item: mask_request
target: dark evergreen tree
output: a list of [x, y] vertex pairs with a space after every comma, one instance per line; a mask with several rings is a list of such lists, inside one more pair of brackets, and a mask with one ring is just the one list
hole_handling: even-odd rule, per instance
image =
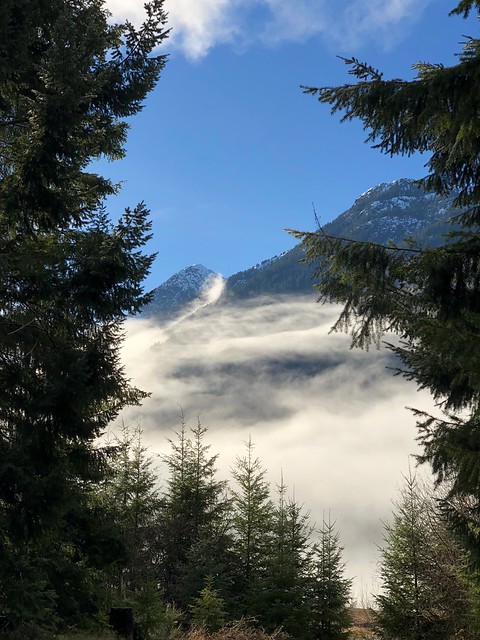
[[273, 631], [280, 627], [291, 636], [295, 638], [309, 638], [308, 622], [310, 614], [308, 597], [308, 569], [311, 558], [311, 548], [310, 537], [313, 530], [308, 521], [308, 514], [304, 514], [300, 505], [292, 498], [287, 498], [283, 475], [278, 488], [278, 503], [274, 513], [272, 542], [265, 575], [260, 583], [261, 588], [253, 611], [267, 630]]
[[[429, 389], [447, 414], [436, 418], [419, 413], [420, 441], [425, 449], [421, 460], [431, 462], [438, 481], [451, 479], [449, 499], [443, 502], [452, 523], [472, 552], [472, 559], [480, 563], [480, 361], [476, 355], [480, 348], [480, 131], [478, 115], [480, 78], [480, 39], [467, 38], [457, 64], [450, 67], [424, 63], [416, 64], [417, 77], [413, 81], [385, 80], [379, 71], [353, 58], [345, 60], [357, 82], [340, 87], [308, 88], [304, 90], [331, 106], [333, 112], [342, 111], [344, 120], [359, 118], [369, 132], [367, 140], [386, 154], [410, 154], [419, 151], [428, 155], [429, 175], [418, 184], [441, 195], [453, 195], [459, 227], [441, 246], [424, 250], [414, 245], [406, 247], [382, 246], [326, 236], [321, 229], [313, 233], [298, 233], [309, 260], [320, 260], [317, 287], [321, 302], [341, 302], [345, 306], [334, 328], [352, 332], [354, 346], [363, 346], [380, 341], [386, 330], [394, 331], [401, 340], [388, 345], [401, 361], [403, 375], [417, 382], [419, 387]], [[451, 13], [465, 16], [480, 11], [478, 0], [462, 0]], [[460, 509], [464, 497], [474, 508]]]
[[203, 443], [207, 429], [200, 424], [190, 430], [192, 438], [188, 436], [187, 429], [182, 415], [181, 429], [176, 435], [176, 440], [171, 441], [172, 453], [165, 457], [170, 472], [159, 527], [161, 553], [159, 577], [166, 601], [174, 603], [188, 615], [190, 606], [203, 588], [208, 575], [221, 576], [218, 586], [222, 588], [221, 597], [228, 591], [230, 584], [230, 565], [232, 540], [229, 533], [230, 525], [230, 503], [226, 493], [226, 483], [215, 479], [215, 464], [217, 457], [209, 454], [210, 445]]
[[351, 581], [345, 577], [345, 564], [342, 557], [343, 549], [340, 544], [339, 535], [335, 530], [335, 524], [331, 522], [329, 517], [328, 523], [325, 518], [319, 531], [319, 540], [314, 546], [314, 553], [311, 580], [311, 589], [309, 607], [309, 626], [312, 637], [319, 640], [340, 640], [349, 636], [347, 630], [351, 624], [349, 612]]
[[246, 445], [246, 455], [242, 457], [237, 457], [233, 475], [236, 485], [232, 493], [233, 521], [235, 540], [235, 549], [239, 558], [242, 583], [242, 595], [240, 599], [240, 615], [248, 615], [252, 613], [252, 607], [258, 598], [260, 587], [260, 580], [265, 574], [267, 567], [267, 562], [271, 549], [273, 530], [274, 507], [270, 497], [270, 487], [265, 478], [266, 472], [259, 459], [254, 457], [254, 445], [250, 437]]
[[465, 578], [466, 566], [465, 554], [454, 541], [438, 509], [438, 505], [432, 493], [419, 483], [413, 474], [405, 479], [400, 498], [396, 504], [392, 522], [385, 525], [385, 544], [381, 553], [380, 575], [382, 580], [382, 593], [376, 598], [378, 609], [376, 615], [382, 638], [393, 640], [439, 640], [456, 637], [473, 638], [478, 634], [469, 632], [473, 622], [472, 609], [474, 594]]
[[146, 21], [138, 31], [130, 24], [111, 24], [102, 0], [4, 0], [0, 8], [0, 314], [0, 607], [12, 627], [22, 625], [27, 638], [29, 622], [57, 615], [70, 619], [95, 610], [94, 581], [96, 569], [121, 557], [119, 543], [109, 523], [91, 498], [94, 483], [103, 477], [106, 464], [105, 452], [95, 447], [95, 440], [125, 404], [139, 403], [145, 394], [128, 384], [119, 360], [123, 316], [138, 311], [146, 299], [141, 284], [153, 260], [141, 252], [151, 230], [144, 204], [126, 210], [116, 225], [111, 225], [104, 210], [104, 199], [115, 192], [118, 186], [86, 169], [91, 160], [102, 156], [112, 159], [122, 157], [127, 128], [125, 118], [140, 112], [143, 99], [156, 82], [166, 57], [150, 53], [166, 36], [163, 0], [153, 0], [146, 5]]
[[158, 551], [157, 531], [161, 505], [159, 493], [158, 471], [154, 466], [154, 461], [142, 441], [143, 431], [138, 424], [134, 426], [123, 425], [120, 434], [114, 440], [115, 456], [110, 465], [109, 477], [99, 490], [98, 495], [105, 510], [111, 514], [112, 519], [117, 525], [128, 554], [128, 561], [116, 570], [118, 579], [114, 585], [114, 591], [122, 598], [132, 597], [156, 579], [156, 563]]

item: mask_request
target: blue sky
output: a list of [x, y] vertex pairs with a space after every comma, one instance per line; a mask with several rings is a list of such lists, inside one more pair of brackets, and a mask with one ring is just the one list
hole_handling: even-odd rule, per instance
[[[171, 55], [156, 89], [148, 96], [144, 111], [132, 121], [125, 160], [100, 164], [99, 171], [117, 181], [124, 181], [122, 193], [108, 204], [112, 216], [143, 199], [151, 211], [154, 235], [148, 250], [159, 253], [146, 286], [151, 289], [188, 264], [200, 263], [227, 276], [288, 249], [295, 244], [284, 228], [313, 229], [312, 202], [322, 222], [327, 222], [349, 207], [357, 196], [375, 184], [403, 177], [422, 177], [425, 157], [389, 158], [363, 144], [366, 135], [358, 123], [339, 124], [339, 116], [331, 116], [328, 108], [300, 91], [300, 84], [319, 86], [344, 84], [350, 78], [337, 55], [358, 57], [383, 70], [386, 77], [413, 78], [412, 64], [419, 61], [453, 64], [463, 35], [476, 35], [476, 22], [448, 16], [455, 3], [437, 0], [166, 0], [172, 34], [163, 49]], [[141, 0], [106, 0], [114, 18], [141, 21]]]

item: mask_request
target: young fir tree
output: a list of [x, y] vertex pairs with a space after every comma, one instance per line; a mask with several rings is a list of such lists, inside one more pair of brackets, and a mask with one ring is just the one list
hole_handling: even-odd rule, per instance
[[143, 590], [144, 585], [151, 583], [156, 578], [157, 534], [158, 520], [160, 516], [160, 502], [158, 480], [158, 471], [153, 468], [154, 463], [142, 441], [142, 430], [138, 424], [134, 426], [123, 425], [119, 436], [114, 439], [116, 454], [110, 466], [109, 477], [99, 491], [99, 497], [117, 525], [128, 553], [128, 563], [117, 569], [118, 581], [114, 588], [122, 598], [135, 595]]
[[328, 523], [324, 518], [319, 534], [319, 540], [314, 546], [309, 607], [310, 614], [308, 623], [311, 637], [321, 640], [340, 640], [349, 636], [347, 630], [351, 623], [349, 612], [351, 580], [344, 577], [345, 565], [342, 558], [343, 548], [340, 544], [339, 535], [335, 530], [335, 523], [331, 522], [329, 517]]
[[[174, 603], [188, 614], [189, 608], [204, 586], [208, 575], [223, 575], [228, 584], [228, 579], [232, 540], [229, 535], [229, 514], [230, 504], [225, 492], [226, 487], [224, 482], [216, 480], [215, 464], [217, 457], [209, 455], [210, 446], [203, 443], [207, 429], [200, 424], [190, 430], [192, 438], [188, 436], [186, 426], [182, 414], [182, 424], [175, 441], [171, 441], [172, 453], [165, 458], [170, 471], [167, 491], [164, 498], [159, 525], [159, 542], [161, 550], [159, 581], [163, 588], [166, 601]], [[227, 591], [227, 584], [222, 585]]]
[[[385, 79], [379, 71], [353, 58], [344, 60], [357, 82], [338, 87], [305, 88], [306, 92], [332, 107], [332, 112], [342, 111], [344, 120], [359, 118], [369, 132], [367, 140], [386, 154], [410, 154], [418, 151], [428, 155], [427, 167], [429, 174], [418, 184], [441, 195], [453, 194], [460, 230], [452, 233], [444, 245], [436, 248], [382, 246], [329, 237], [320, 230], [313, 233], [296, 233], [302, 240], [308, 260], [320, 261], [317, 286], [321, 300], [343, 303], [344, 308], [334, 328], [351, 330], [354, 345], [363, 346], [380, 341], [386, 329], [396, 332], [400, 340], [388, 346], [403, 364], [403, 374], [431, 392], [446, 412], [445, 417], [435, 418], [420, 413], [420, 441], [425, 449], [421, 460], [431, 462], [438, 481], [451, 479], [449, 499], [444, 503], [450, 512], [451, 521], [470, 549], [473, 561], [480, 562], [480, 360], [476, 355], [480, 348], [480, 198], [480, 127], [478, 115], [480, 88], [480, 38], [468, 37], [456, 65], [449, 67], [437, 64], [421, 63], [414, 65], [418, 77], [411, 81]], [[461, 0], [451, 13], [467, 17], [471, 12], [480, 14], [480, 1]], [[476, 508], [461, 508], [463, 496]]]
[[192, 626], [202, 628], [209, 632], [214, 632], [219, 630], [225, 622], [226, 618], [223, 601], [219, 594], [218, 590], [214, 588], [214, 584], [212, 576], [207, 576], [205, 586], [201, 591], [199, 595], [191, 606], [191, 622]]
[[236, 552], [239, 558], [242, 586], [240, 600], [240, 615], [248, 615], [252, 614], [252, 607], [258, 598], [260, 587], [260, 580], [265, 574], [267, 567], [267, 561], [271, 548], [273, 529], [274, 506], [270, 498], [270, 487], [265, 478], [266, 472], [259, 459], [254, 457], [254, 445], [250, 437], [246, 445], [246, 455], [242, 457], [237, 457], [236, 465], [232, 473], [236, 486], [232, 493], [233, 519]]
[[0, 9], [0, 311], [0, 605], [11, 628], [29, 624], [46, 617], [72, 618], [95, 610], [94, 579], [97, 568], [122, 556], [107, 519], [90, 500], [92, 483], [103, 477], [106, 462], [104, 454], [94, 446], [95, 440], [125, 404], [140, 402], [144, 394], [130, 385], [119, 362], [123, 316], [137, 311], [145, 300], [141, 284], [153, 260], [141, 252], [151, 230], [144, 204], [126, 210], [116, 225], [111, 225], [104, 209], [105, 198], [116, 191], [116, 185], [87, 169], [91, 160], [102, 156], [113, 160], [122, 156], [127, 130], [125, 119], [139, 112], [146, 94], [153, 88], [164, 65], [166, 56], [150, 54], [166, 36], [163, 0], [152, 0], [146, 4], [146, 22], [137, 30], [130, 24], [112, 24], [102, 0], [3, 0]]
[[[466, 560], [465, 555], [454, 541], [439, 512], [437, 503], [431, 492], [419, 483], [413, 474], [405, 479], [399, 500], [395, 505], [392, 523], [385, 525], [385, 545], [381, 552], [380, 574], [382, 581], [382, 592], [377, 598], [377, 621], [382, 637], [394, 640], [440, 640], [454, 637], [473, 638], [477, 636], [472, 627], [472, 601], [474, 594], [465, 578]], [[469, 633], [469, 626], [474, 634]]]
[[308, 621], [310, 613], [307, 599], [308, 589], [308, 570], [311, 553], [310, 537], [313, 530], [308, 521], [308, 514], [303, 514], [301, 506], [292, 498], [286, 496], [287, 487], [284, 483], [283, 474], [278, 488], [278, 502], [274, 513], [272, 542], [265, 575], [261, 582], [261, 588], [254, 611], [265, 628], [272, 631], [280, 627], [294, 638], [309, 638]]
[[142, 584], [142, 590], [136, 597], [134, 603], [134, 614], [137, 632], [137, 637], [143, 640], [179, 640], [184, 637], [180, 624], [182, 620], [182, 613], [170, 604], [165, 604], [162, 599], [157, 585], [153, 582]]

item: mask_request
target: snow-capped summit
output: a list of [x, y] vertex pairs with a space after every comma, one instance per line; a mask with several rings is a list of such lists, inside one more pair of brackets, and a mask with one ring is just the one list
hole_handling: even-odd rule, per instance
[[330, 234], [359, 240], [383, 243], [390, 241], [397, 243], [401, 242], [408, 236], [416, 236], [424, 244], [435, 244], [441, 241], [441, 234], [447, 231], [445, 220], [452, 212], [452, 204], [453, 196], [443, 197], [423, 191], [412, 179], [401, 179], [388, 183], [383, 183], [369, 189], [358, 197], [350, 208], [324, 228]]
[[205, 286], [207, 281], [216, 275], [213, 271], [201, 264], [196, 264], [186, 267], [175, 274], [164, 283], [162, 287], [167, 286], [175, 288], [181, 291], [192, 292], [198, 295]]
[[[154, 317], [158, 320], [169, 321], [186, 313], [191, 306], [197, 301], [201, 304], [202, 299], [207, 293], [223, 277], [199, 263], [185, 268], [175, 274], [154, 290], [152, 300], [142, 311], [143, 317]], [[205, 298], [203, 304], [209, 301]]]

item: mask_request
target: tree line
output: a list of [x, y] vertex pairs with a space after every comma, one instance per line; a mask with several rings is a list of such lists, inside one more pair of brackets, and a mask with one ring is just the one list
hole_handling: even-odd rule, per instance
[[[217, 456], [211, 454], [205, 440], [207, 430], [199, 423], [189, 430], [183, 422], [170, 442], [170, 453], [163, 457], [162, 465], [168, 473], [161, 488], [153, 459], [142, 444], [141, 429], [124, 427], [116, 444], [119, 452], [108, 477], [96, 490], [96, 497], [121, 532], [128, 554], [127, 562], [119, 562], [103, 580], [111, 603], [131, 602], [141, 617], [142, 603], [147, 593], [151, 598], [150, 607], [164, 616], [175, 616], [180, 629], [196, 626], [215, 632], [226, 623], [245, 618], [255, 620], [255, 625], [273, 633], [279, 627], [294, 638], [340, 638], [349, 626], [350, 580], [345, 577], [340, 541], [333, 522], [327, 519], [317, 528], [309, 523], [308, 516], [297, 501], [289, 495], [282, 476], [276, 488], [274, 498], [266, 477], [266, 470], [254, 452], [254, 445], [250, 439], [245, 445], [245, 455], [237, 457], [230, 482], [217, 480], [215, 467]], [[148, 625], [144, 625], [143, 633], [148, 637]]]
[[107, 533], [108, 554], [100, 559], [95, 570], [72, 562], [60, 540], [51, 540], [42, 553], [44, 567], [53, 561], [71, 565], [61, 584], [48, 584], [48, 571], [32, 576], [31, 593], [40, 587], [41, 608], [16, 612], [21, 637], [49, 637], [55, 628], [105, 629], [106, 614], [111, 607], [133, 608], [138, 638], [145, 640], [179, 640], [198, 630], [214, 638], [216, 633], [242, 621], [260, 634], [276, 634], [281, 628], [283, 638], [306, 640], [353, 640], [366, 637], [388, 640], [474, 640], [479, 635], [479, 597], [475, 575], [470, 571], [467, 553], [451, 533], [435, 487], [411, 473], [404, 478], [390, 521], [385, 523], [378, 570], [380, 589], [369, 601], [369, 628], [355, 632], [355, 604], [352, 598], [352, 580], [347, 577], [339, 533], [328, 515], [317, 527], [309, 522], [309, 512], [289, 494], [282, 473], [273, 490], [266, 478], [267, 471], [255, 453], [251, 438], [245, 443], [244, 454], [236, 457], [229, 481], [217, 479], [216, 456], [206, 440], [208, 430], [199, 422], [190, 429], [182, 418], [179, 428], [169, 440], [170, 452], [160, 457], [144, 446], [141, 427], [123, 425], [107, 444], [113, 450], [108, 470], [102, 481], [90, 482], [88, 498]]

